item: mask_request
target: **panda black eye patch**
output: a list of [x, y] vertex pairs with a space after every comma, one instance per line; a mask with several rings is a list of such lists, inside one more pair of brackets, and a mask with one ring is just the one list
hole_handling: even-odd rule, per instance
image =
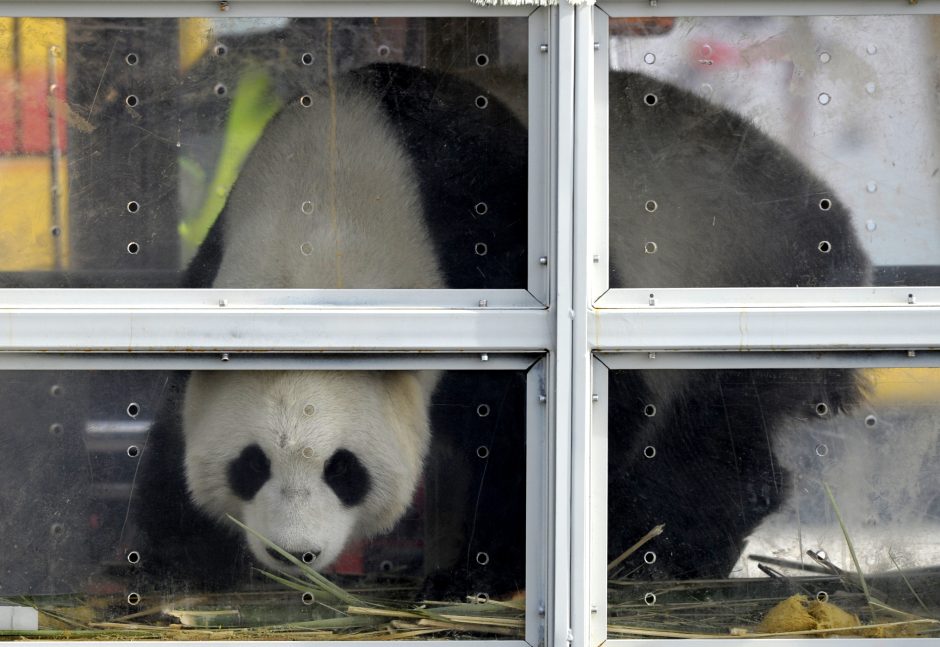
[[329, 487], [333, 490], [344, 506], [351, 507], [361, 503], [371, 488], [371, 478], [367, 469], [351, 451], [344, 449], [339, 449], [328, 459], [324, 467], [323, 479]]
[[238, 457], [229, 463], [227, 473], [229, 485], [234, 493], [240, 498], [247, 501], [251, 500], [254, 496], [269, 479], [271, 475], [269, 459], [259, 445], [253, 444], [244, 448]]

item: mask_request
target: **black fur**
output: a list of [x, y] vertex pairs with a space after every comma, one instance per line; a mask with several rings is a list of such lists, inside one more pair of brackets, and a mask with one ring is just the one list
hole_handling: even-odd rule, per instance
[[259, 445], [253, 444], [244, 448], [237, 458], [229, 463], [227, 476], [229, 484], [233, 492], [240, 498], [246, 501], [251, 500], [260, 489], [271, 477], [270, 461]]
[[362, 502], [371, 489], [371, 478], [367, 469], [359, 460], [355, 454], [345, 449], [339, 449], [324, 464], [323, 479], [335, 493], [345, 507], [352, 507]]

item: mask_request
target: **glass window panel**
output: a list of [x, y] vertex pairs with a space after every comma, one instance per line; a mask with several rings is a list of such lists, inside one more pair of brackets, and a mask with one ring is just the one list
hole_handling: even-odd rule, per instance
[[[389, 631], [402, 637], [521, 637], [524, 632], [524, 599], [492, 604], [525, 590], [526, 375], [524, 371], [220, 372], [172, 373], [150, 371], [8, 372], [0, 374], [3, 417], [0, 442], [0, 607], [38, 608], [38, 628], [50, 637], [123, 638], [200, 638], [189, 630], [224, 627], [232, 638], [315, 638], [387, 636]], [[406, 613], [426, 599], [432, 612]], [[425, 392], [436, 389], [428, 405]]]
[[0, 287], [58, 287], [475, 288], [526, 288], [527, 208], [527, 18], [402, 18], [0, 19], [0, 180]]
[[610, 207], [611, 283], [612, 287], [724, 287], [886, 285], [935, 285], [940, 225], [935, 217], [940, 191], [934, 152], [938, 136], [936, 16], [612, 18], [609, 24]]
[[888, 637], [933, 635], [940, 612], [940, 440], [936, 433], [940, 369], [779, 369], [719, 370], [609, 371], [608, 426], [608, 593], [610, 637], [643, 635], [678, 636], [800, 632], [864, 626], [843, 634]]

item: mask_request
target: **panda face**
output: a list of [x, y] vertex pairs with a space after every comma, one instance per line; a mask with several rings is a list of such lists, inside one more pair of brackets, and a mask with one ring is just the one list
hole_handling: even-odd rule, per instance
[[[183, 415], [186, 478], [191, 497], [198, 508], [229, 527], [228, 514], [317, 569], [330, 565], [350, 540], [389, 530], [408, 507], [421, 472], [429, 438], [427, 403], [435, 377], [405, 372], [353, 372], [305, 371], [283, 372], [194, 372], [187, 387]], [[289, 567], [282, 556], [270, 550], [255, 536], [245, 533], [245, 539], [255, 559], [267, 567], [282, 570]]]

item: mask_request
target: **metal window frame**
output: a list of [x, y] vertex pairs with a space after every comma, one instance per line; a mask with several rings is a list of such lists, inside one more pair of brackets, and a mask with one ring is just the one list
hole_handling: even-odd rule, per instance
[[[652, 289], [609, 289], [608, 242], [608, 137], [607, 109], [608, 49], [608, 17], [786, 15], [875, 15], [940, 13], [940, 6], [932, 3], [904, 3], [887, 0], [622, 0], [602, 0], [585, 19], [594, 27], [579, 30], [578, 52], [595, 51], [594, 66], [574, 78], [577, 88], [589, 96], [587, 137], [575, 145], [587, 149], [586, 163], [573, 181], [591, 188], [573, 208], [589, 214], [581, 228], [588, 244], [576, 267], [588, 278], [584, 287], [590, 294], [585, 327], [572, 333], [575, 358], [590, 370], [589, 378], [576, 378], [572, 393], [580, 394], [590, 412], [590, 421], [579, 429], [577, 417], [573, 418], [573, 437], [580, 450], [572, 457], [574, 471], [584, 470], [588, 477], [572, 480], [572, 500], [589, 511], [581, 529], [572, 530], [572, 561], [584, 574], [571, 579], [572, 636], [575, 644], [597, 646], [606, 643], [615, 647], [671, 643], [703, 647], [714, 640], [638, 639], [607, 639], [606, 601], [607, 479], [607, 419], [608, 371], [614, 369], [723, 368], [938, 367], [940, 342], [940, 291], [937, 287], [772, 289]], [[812, 639], [789, 639], [788, 643], [808, 644]], [[873, 639], [842, 639], [859, 644]], [[902, 639], [882, 639], [897, 646]]]

